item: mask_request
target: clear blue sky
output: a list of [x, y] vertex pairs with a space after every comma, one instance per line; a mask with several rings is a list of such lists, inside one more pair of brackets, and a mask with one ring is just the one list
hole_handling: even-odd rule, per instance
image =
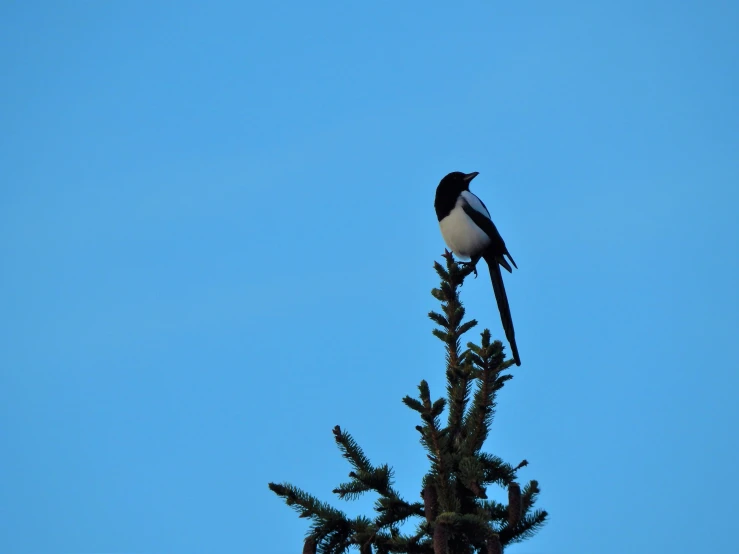
[[[444, 249], [432, 205], [438, 179], [451, 170], [480, 171], [472, 189], [485, 200], [521, 270], [506, 278], [523, 364], [503, 391], [488, 449], [511, 462], [530, 460], [521, 478], [540, 480], [551, 523], [534, 539], [509, 549], [511, 554], [735, 552], [739, 406], [739, 41], [739, 3], [726, 1], [488, 2], [67, 2], [4, 2], [0, 10], [0, 241], [0, 551], [11, 554], [235, 552], [277, 554], [299, 553], [307, 525], [266, 488], [269, 480], [293, 482], [326, 500], [350, 470], [333, 445], [331, 428], [338, 423], [352, 432], [375, 462], [394, 465], [400, 491], [415, 500], [427, 463], [415, 432], [416, 415], [399, 402], [425, 377], [436, 395], [443, 395], [443, 351], [425, 314], [437, 305], [428, 292], [438, 282], [431, 267]], [[502, 332], [489, 281], [482, 277], [465, 285], [467, 311], [501, 338]], [[342, 505], [352, 515], [366, 510], [369, 501]]]

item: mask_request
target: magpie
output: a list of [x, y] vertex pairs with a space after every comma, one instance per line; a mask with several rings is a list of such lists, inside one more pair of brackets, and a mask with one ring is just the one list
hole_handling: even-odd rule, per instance
[[462, 258], [469, 258], [470, 262], [459, 262], [465, 265], [472, 265], [477, 276], [476, 265], [482, 257], [487, 263], [503, 327], [513, 355], [516, 365], [521, 366], [510, 309], [504, 286], [500, 266], [512, 273], [511, 264], [518, 269], [494, 223], [484, 203], [469, 190], [470, 183], [479, 173], [451, 172], [440, 181], [436, 191], [434, 206], [444, 241], [454, 254]]

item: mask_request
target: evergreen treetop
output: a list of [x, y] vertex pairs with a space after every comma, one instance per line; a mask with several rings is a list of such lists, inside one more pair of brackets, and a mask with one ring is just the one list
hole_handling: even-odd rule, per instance
[[[482, 331], [479, 344], [468, 342], [466, 350], [461, 348], [461, 336], [478, 324], [475, 320], [464, 321], [465, 310], [459, 298], [459, 290], [472, 267], [457, 264], [451, 253], [445, 252], [446, 268], [436, 261], [434, 267], [441, 280], [439, 288], [433, 289], [432, 294], [441, 304], [441, 312], [430, 312], [429, 316], [437, 325], [433, 332], [445, 345], [446, 359], [447, 397], [433, 400], [427, 382], [421, 380], [418, 397], [405, 396], [403, 403], [418, 412], [423, 423], [417, 428], [431, 465], [422, 482], [421, 502], [407, 502], [393, 487], [393, 470], [387, 465], [374, 466], [352, 436], [336, 425], [333, 431], [337, 446], [352, 467], [348, 481], [333, 489], [339, 498], [351, 500], [368, 491], [376, 492], [375, 516], [353, 518], [290, 484], [269, 484], [270, 489], [280, 496], [303, 517], [312, 520], [302, 554], [341, 554], [354, 547], [362, 554], [500, 554], [507, 545], [528, 539], [545, 523], [547, 512], [533, 508], [540, 488], [534, 479], [521, 487], [517, 480], [517, 472], [528, 464], [525, 460], [514, 466], [481, 450], [493, 420], [497, 393], [513, 375], [505, 372], [513, 365], [513, 360], [505, 360], [502, 342], [492, 341], [489, 330]], [[488, 498], [487, 489], [492, 484], [508, 489], [508, 504], [502, 504]], [[418, 521], [414, 534], [401, 532], [400, 525], [413, 517]], [[445, 408], [447, 412], [446, 423], [441, 424]]]

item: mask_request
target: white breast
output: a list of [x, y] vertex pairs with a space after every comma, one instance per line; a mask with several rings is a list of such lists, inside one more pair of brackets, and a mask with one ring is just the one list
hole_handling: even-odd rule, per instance
[[[462, 207], [466, 200], [460, 197], [452, 211], [439, 222], [442, 236], [449, 249], [458, 256], [464, 258], [471, 258], [481, 253], [491, 242], [486, 233], [480, 229], [464, 211]], [[487, 211], [481, 205], [482, 209], [478, 210], [487, 215]], [[477, 206], [472, 206], [474, 210]]]

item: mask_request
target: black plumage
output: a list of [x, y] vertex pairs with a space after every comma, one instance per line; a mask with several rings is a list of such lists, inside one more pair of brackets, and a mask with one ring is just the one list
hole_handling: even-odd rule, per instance
[[505, 289], [500, 268], [505, 268], [508, 272], [512, 272], [511, 264], [517, 267], [493, 221], [485, 204], [469, 190], [469, 183], [479, 174], [475, 172], [467, 174], [460, 172], [452, 172], [445, 176], [438, 185], [435, 198], [435, 209], [443, 238], [450, 250], [459, 257], [471, 259], [469, 263], [475, 267], [481, 257], [487, 263], [504, 331], [516, 365], [521, 364], [517, 346], [510, 308]]

